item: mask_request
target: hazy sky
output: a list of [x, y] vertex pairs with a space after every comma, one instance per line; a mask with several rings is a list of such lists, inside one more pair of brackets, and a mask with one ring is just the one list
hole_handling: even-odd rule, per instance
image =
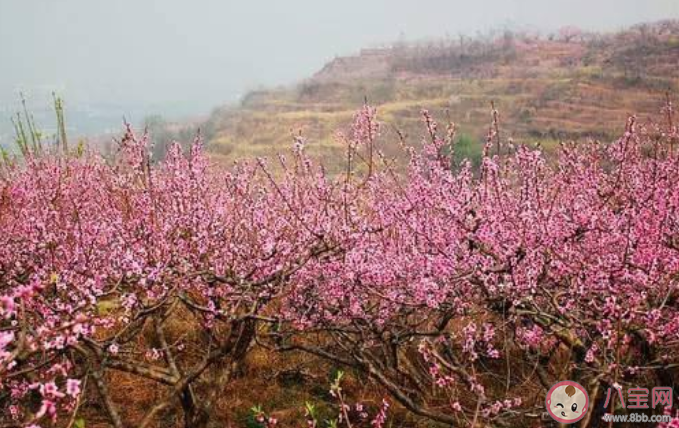
[[336, 0], [50, 0], [0, 0], [0, 105], [11, 103], [18, 87], [35, 94], [58, 89], [71, 104], [88, 102], [132, 105], [183, 106], [197, 113], [207, 112], [214, 105], [230, 101], [247, 90], [258, 86], [293, 82], [311, 74], [336, 55], [351, 53], [365, 47], [396, 40], [403, 35], [409, 40], [463, 33], [468, 34], [506, 26], [528, 27], [549, 30], [566, 25], [577, 25], [587, 29], [611, 30], [639, 22], [679, 17], [679, 0]]

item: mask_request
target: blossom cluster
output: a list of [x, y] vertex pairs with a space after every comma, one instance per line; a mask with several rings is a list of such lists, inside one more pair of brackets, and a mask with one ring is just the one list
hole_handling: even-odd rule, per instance
[[[239, 163], [228, 169], [211, 166], [198, 139], [186, 155], [176, 144], [159, 163], [149, 158], [149, 138], [127, 129], [114, 160], [91, 153], [35, 156], [1, 170], [0, 189], [0, 422], [20, 426], [47, 424], [76, 409], [88, 378], [97, 387], [113, 426], [125, 426], [106, 393], [104, 372], [121, 370], [172, 387], [162, 410], [177, 402], [172, 394], [198, 395], [191, 383], [220, 369], [220, 360], [239, 361], [256, 342], [282, 352], [302, 352], [353, 368], [374, 380], [405, 409], [438, 422], [460, 425], [482, 418], [489, 422], [519, 415], [528, 398], [511, 388], [529, 383], [549, 389], [549, 369], [567, 357], [566, 369], [584, 385], [669, 379], [679, 332], [679, 156], [676, 127], [628, 121], [623, 137], [611, 144], [563, 144], [556, 159], [549, 159], [538, 149], [503, 145], [496, 131], [489, 138], [479, 172], [468, 162], [453, 164], [454, 133], [439, 138], [433, 117], [425, 113], [426, 135], [419, 150], [406, 148], [409, 163], [400, 170], [381, 154], [376, 110], [367, 106], [358, 113], [347, 146], [347, 174], [329, 176], [297, 147], [289, 160], [281, 155], [274, 166], [262, 159]], [[167, 338], [163, 327], [168, 319], [191, 320], [202, 334]], [[184, 410], [198, 416], [223, 384], [204, 382], [215, 387]], [[389, 404], [385, 402], [372, 425], [383, 426]], [[144, 326], [154, 329], [154, 343], [145, 343]], [[529, 370], [511, 370], [515, 363], [537, 367]]]

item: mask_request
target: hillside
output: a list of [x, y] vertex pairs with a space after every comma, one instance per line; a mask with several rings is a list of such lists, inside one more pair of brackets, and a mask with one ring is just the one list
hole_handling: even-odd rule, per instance
[[567, 28], [552, 36], [540, 36], [511, 32], [475, 39], [463, 37], [419, 44], [397, 44], [387, 48], [367, 49], [354, 56], [336, 58], [311, 77], [295, 87], [251, 92], [244, 98], [239, 106], [217, 109], [205, 125], [209, 149], [215, 159], [226, 161], [254, 155], [268, 155], [291, 146], [292, 134], [301, 131], [308, 140], [308, 150], [331, 166], [333, 157], [341, 155], [342, 149], [334, 140], [334, 132], [349, 123], [354, 112], [366, 98], [377, 107], [385, 143], [396, 128], [403, 131], [411, 143], [417, 143], [422, 133], [420, 110], [426, 108], [443, 121], [447, 115], [455, 122], [468, 145], [465, 152], [474, 154], [479, 151], [488, 126], [491, 100], [495, 101], [500, 112], [503, 134], [524, 142], [539, 142], [549, 149], [557, 140], [586, 138], [609, 139], [619, 132], [628, 114], [637, 114], [641, 118], [657, 113], [667, 90], [674, 91], [679, 85], [679, 21], [666, 21], [636, 26], [615, 34], [590, 34]]

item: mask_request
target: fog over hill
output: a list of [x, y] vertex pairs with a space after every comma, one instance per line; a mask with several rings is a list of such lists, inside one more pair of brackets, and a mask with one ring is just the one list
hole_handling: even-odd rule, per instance
[[331, 169], [339, 165], [346, 147], [335, 138], [335, 130], [346, 130], [356, 110], [366, 99], [378, 108], [378, 119], [383, 123], [379, 148], [389, 155], [403, 154], [398, 143], [405, 134], [408, 144], [419, 145], [423, 136], [421, 111], [426, 108], [440, 121], [453, 120], [457, 126], [457, 156], [479, 161], [488, 129], [492, 100], [499, 110], [504, 136], [519, 143], [540, 144], [548, 151], [556, 149], [560, 141], [597, 139], [606, 142], [617, 138], [629, 114], [636, 114], [641, 121], [656, 116], [664, 105], [667, 90], [676, 95], [679, 89], [679, 20], [665, 20], [652, 23], [639, 24], [617, 32], [604, 33], [583, 31], [570, 26], [554, 34], [540, 35], [530, 31], [500, 31], [482, 36], [433, 39], [414, 43], [401, 42], [388, 47], [363, 49], [354, 55], [336, 57], [298, 85], [285, 88], [254, 91], [248, 94], [237, 107], [226, 106], [215, 111], [204, 126], [213, 158], [226, 162], [256, 156], [271, 156], [291, 146], [291, 132], [305, 135], [307, 152], [320, 159]]
[[337, 55], [346, 55], [364, 48], [389, 44], [395, 41], [472, 35], [492, 29], [517, 28], [550, 32], [570, 24], [589, 30], [613, 30], [638, 22], [679, 17], [679, 3], [673, 0], [600, 0], [596, 1], [574, 0], [447, 1], [435, 0], [425, 4], [402, 0], [323, 2], [308, 0], [239, 2], [212, 0], [195, 2], [147, 0], [137, 1], [64, 0], [59, 2], [44, 0], [0, 0], [0, 136], [7, 138], [9, 114], [18, 108], [18, 91], [25, 92], [33, 110], [47, 119], [50, 93], [56, 91], [65, 97], [73, 132], [89, 134], [118, 128], [122, 117], [137, 121], [150, 114], [176, 117], [205, 115], [215, 106], [234, 102], [251, 89], [293, 83], [312, 74]]

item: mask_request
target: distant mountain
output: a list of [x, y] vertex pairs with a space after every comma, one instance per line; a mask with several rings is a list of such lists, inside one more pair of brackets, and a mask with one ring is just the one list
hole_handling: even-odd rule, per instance
[[[301, 130], [308, 139], [309, 151], [329, 163], [343, 151], [333, 138], [334, 131], [350, 123], [354, 111], [367, 99], [378, 108], [378, 114], [385, 125], [382, 134], [392, 134], [396, 128], [408, 134], [411, 143], [417, 143], [422, 135], [420, 109], [427, 108], [442, 121], [447, 115], [457, 124], [466, 141], [472, 141], [471, 153], [479, 150], [490, 120], [490, 101], [494, 100], [500, 112], [503, 135], [519, 141], [540, 142], [549, 149], [559, 140], [584, 138], [611, 139], [621, 131], [628, 114], [638, 114], [642, 119], [660, 111], [667, 90], [676, 92], [679, 84], [679, 21], [665, 21], [640, 25], [612, 34], [585, 33], [573, 28], [567, 28], [552, 36], [539, 36], [513, 32], [507, 32], [484, 38], [462, 38], [412, 44], [401, 43], [388, 48], [366, 49], [356, 55], [334, 59], [313, 76], [294, 87], [251, 92], [243, 98], [240, 106], [217, 109], [205, 125], [209, 149], [216, 159], [227, 161], [251, 155], [269, 155], [292, 146], [291, 132]], [[388, 141], [396, 140], [385, 135], [383, 150], [390, 152]]]

